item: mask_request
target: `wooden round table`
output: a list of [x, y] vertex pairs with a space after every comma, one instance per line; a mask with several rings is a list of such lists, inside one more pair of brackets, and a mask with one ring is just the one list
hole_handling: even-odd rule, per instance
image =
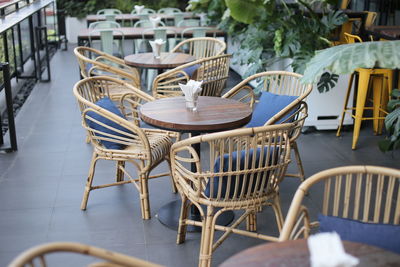
[[129, 55], [124, 58], [125, 63], [130, 66], [133, 67], [147, 69], [156, 69], [160, 70], [165, 69], [171, 69], [196, 60], [194, 56], [188, 54], [182, 53], [172, 53], [162, 52], [159, 59], [156, 59], [153, 55], [153, 53], [141, 53]]
[[[143, 105], [140, 110], [140, 116], [143, 121], [158, 128], [181, 132], [189, 132], [194, 136], [199, 134], [233, 129], [241, 127], [248, 123], [251, 119], [252, 114], [252, 110], [248, 105], [232, 99], [228, 99], [217, 97], [200, 96], [198, 99], [197, 111], [191, 111], [186, 108], [184, 97], [163, 98]], [[179, 200], [168, 203], [159, 210], [157, 216], [161, 223], [172, 229], [177, 229], [179, 224], [178, 220], [180, 215], [181, 201]], [[217, 220], [217, 224], [222, 225], [227, 225], [233, 220], [234, 216], [233, 211], [227, 211], [220, 215]], [[199, 212], [193, 204], [189, 216], [191, 220], [201, 221]], [[201, 228], [196, 226], [188, 226], [186, 231], [201, 231]], [[200, 143], [193, 146], [200, 157]], [[196, 172], [196, 167], [193, 163], [191, 167], [193, 172]]]
[[[280, 266], [294, 267], [305, 266], [310, 266], [310, 254], [308, 248], [307, 242], [305, 239], [275, 243], [268, 243], [247, 249], [229, 258], [220, 265], [220, 267], [240, 267], [244, 266], [249, 267], [257, 267], [261, 266], [265, 267]], [[400, 255], [380, 248], [364, 244], [346, 241], [343, 241], [345, 252], [359, 258], [360, 262], [358, 266], [372, 266], [376, 267], [383, 266], [400, 266]]]

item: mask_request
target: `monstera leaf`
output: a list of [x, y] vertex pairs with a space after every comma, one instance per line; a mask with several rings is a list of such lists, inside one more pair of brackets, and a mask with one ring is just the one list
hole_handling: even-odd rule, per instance
[[400, 41], [382, 41], [378, 42], [371, 42], [348, 44], [332, 47], [318, 51], [314, 57], [308, 63], [303, 76], [302, 81], [304, 83], [314, 83], [318, 81], [321, 75], [327, 70], [334, 74], [349, 74], [353, 72], [358, 68], [384, 68], [393, 69], [400, 68]]
[[262, 12], [263, 2], [260, 0], [225, 0], [227, 6], [230, 10], [230, 13], [233, 18], [238, 21], [244, 23], [249, 24], [253, 23], [255, 18]]

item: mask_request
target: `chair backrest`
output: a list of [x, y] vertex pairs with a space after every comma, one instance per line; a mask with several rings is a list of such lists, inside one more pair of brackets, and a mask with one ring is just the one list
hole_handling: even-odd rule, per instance
[[116, 57], [112, 55], [108, 54], [96, 49], [89, 47], [85, 47], [81, 46], [74, 49], [74, 53], [78, 61], [80, 68], [80, 72], [82, 77], [86, 78], [91, 76], [106, 75], [114, 77], [123, 80], [136, 88], [140, 88], [140, 78], [138, 70], [134, 68], [127, 66], [122, 59]]
[[[383, 167], [373, 166], [360, 166], [348, 166], [335, 168], [322, 171], [306, 179], [298, 188], [293, 199], [280, 236], [280, 241], [297, 238], [301, 235], [308, 237], [310, 231], [309, 226], [319, 226], [318, 222], [310, 222], [309, 219], [299, 215], [308, 209], [303, 204], [304, 196], [308, 193], [311, 188], [315, 186], [323, 186], [324, 190], [321, 200], [316, 202], [322, 204], [321, 214], [326, 215], [340, 217], [370, 223], [400, 224], [400, 170]], [[308, 221], [308, 226], [298, 229], [298, 219]]]
[[200, 24], [200, 20], [198, 19], [183, 19], [183, 20], [179, 22], [176, 26], [179, 27], [194, 27], [201, 26]]
[[368, 14], [367, 15], [365, 22], [365, 27], [368, 28], [373, 25], [374, 25], [375, 21], [377, 17], [377, 12], [375, 12], [367, 11]]
[[102, 9], [98, 11], [97, 10], [97, 15], [111, 15], [111, 14], [113, 15], [122, 14], [122, 12], [120, 10], [116, 9]]
[[168, 8], [162, 8], [157, 11], [158, 14], [167, 14], [182, 13], [182, 11], [180, 9], [176, 8], [166, 7]]
[[[144, 8], [142, 9], [140, 14], [156, 14], [156, 11], [152, 9], [148, 8]], [[137, 14], [136, 10], [134, 8], [131, 12], [131, 14]]]
[[99, 29], [105, 29], [116, 28], [120, 28], [121, 26], [120, 24], [114, 21], [98, 21], [96, 22], [90, 23], [89, 28], [90, 30]]
[[174, 18], [174, 25], [177, 26], [180, 22], [184, 20], [184, 14], [182, 13], [175, 13], [173, 14]]
[[215, 56], [223, 54], [226, 48], [226, 43], [223, 41], [215, 38], [205, 37], [199, 38], [193, 38], [187, 39], [181, 42], [172, 49], [171, 52], [182, 52], [193, 55], [197, 59]]
[[[287, 140], [289, 132], [293, 126], [292, 124], [280, 124], [282, 125], [265, 126], [253, 128], [244, 128], [199, 136], [183, 140], [174, 144], [171, 149], [171, 171], [180, 192], [184, 191], [188, 198], [198, 203], [203, 204], [222, 202], [227, 206], [244, 208], [264, 205], [269, 197], [276, 194], [279, 184], [282, 180], [290, 160], [290, 146]], [[209, 155], [207, 162], [201, 162], [192, 145], [200, 144]], [[190, 162], [195, 163], [197, 170], [194, 174], [190, 169]]]
[[226, 81], [228, 77], [230, 59], [231, 55], [220, 55], [212, 57], [203, 58], [183, 65], [163, 73], [157, 76], [154, 81], [152, 91], [154, 97], [158, 98], [183, 95], [178, 83], [186, 84], [191, 79], [199, 81], [203, 81], [202, 88], [200, 95], [205, 96], [220, 96], [223, 89], [224, 89]]
[[350, 34], [345, 32], [344, 35], [345, 35], [345, 39], [348, 44], [350, 44], [358, 42], [362, 43], [363, 42], [361, 38], [359, 36]]
[[[146, 28], [153, 28], [153, 25], [150, 20], [138, 20], [140, 21], [136, 21], [133, 25], [133, 27]], [[159, 26], [165, 27], [165, 23], [161, 21], [159, 22]]]
[[[136, 258], [115, 252], [110, 251], [96, 247], [82, 244], [81, 243], [65, 242], [55, 242], [38, 245], [23, 252], [14, 259], [8, 266], [10, 267], [39, 266], [51, 266], [51, 260], [47, 261], [47, 258], [56, 252], [65, 253], [71, 253], [95, 257], [98, 261], [99, 258], [105, 262], [97, 262], [96, 266], [113, 266], [148, 267], [162, 267], [159, 265]], [[57, 264], [53, 265], [57, 267]]]
[[100, 42], [101, 46], [100, 50], [108, 54], [114, 54], [114, 35], [117, 34], [119, 35], [121, 40], [118, 44], [120, 53], [121, 53], [120, 57], [124, 57], [123, 43], [124, 41], [124, 34], [121, 30], [115, 29], [94, 29], [89, 32], [89, 46], [92, 46], [93, 36], [98, 36], [96, 35], [100, 34]]
[[[207, 27], [189, 27], [184, 29], [183, 29], [181, 33], [181, 38], [185, 38], [185, 36], [189, 33], [193, 34], [192, 35], [192, 37], [196, 38], [201, 37], [205, 37], [207, 33], [207, 31], [209, 31], [213, 30], [213, 28]], [[216, 32], [214, 32], [213, 35], [214, 39], [216, 36]]]
[[116, 21], [116, 15], [114, 14], [107, 14], [106, 16], [105, 14], [106, 21]]
[[[153, 33], [154, 37], [154, 40], [158, 39], [162, 39], [163, 41], [167, 41], [167, 29], [165, 28], [148, 28], [150, 29], [145, 29], [142, 34], [142, 39], [145, 40], [149, 38], [146, 38], [146, 34], [151, 33]], [[161, 48], [162, 53], [163, 52], [166, 52], [166, 42]]]
[[[89, 138], [92, 144], [97, 150], [105, 152], [111, 149], [103, 146], [103, 142], [111, 142], [118, 145], [123, 146], [139, 145], [145, 148], [149, 153], [143, 155], [143, 159], [151, 160], [150, 149], [148, 142], [144, 133], [140, 128], [139, 109], [142, 103], [155, 100], [154, 98], [138, 89], [123, 81], [112, 77], [104, 76], [91, 77], [86, 78], [76, 83], [73, 89], [73, 93], [77, 100], [82, 114], [82, 126], [87, 130]], [[118, 104], [118, 108], [125, 117], [121, 117], [114, 113], [96, 104], [99, 100], [107, 98], [112, 99], [112, 93], [115, 87], [122, 87], [130, 91], [122, 96]], [[102, 116], [113, 123], [106, 124], [95, 118]], [[126, 104], [124, 101], [126, 95], [129, 100]], [[116, 128], [123, 126], [124, 130]], [[104, 126], [99, 129], [96, 125]]]

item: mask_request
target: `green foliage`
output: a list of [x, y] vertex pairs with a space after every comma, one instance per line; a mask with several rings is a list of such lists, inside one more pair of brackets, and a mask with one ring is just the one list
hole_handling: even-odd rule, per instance
[[177, 7], [183, 9], [187, 6], [187, 0], [137, 0], [117, 0], [113, 1], [97, 0], [57, 0], [57, 7], [60, 9], [65, 9], [66, 15], [74, 17], [83, 18], [90, 14], [95, 14], [98, 10], [106, 8], [115, 8], [119, 9], [124, 13], [130, 13], [134, 9], [134, 5], [144, 5], [149, 8], [157, 10], [164, 7]]
[[[315, 51], [330, 46], [327, 40], [334, 29], [342, 24], [348, 19], [344, 12], [328, 10], [327, 5], [328, 1], [298, 1], [289, 5], [282, 0], [190, 0], [190, 9], [196, 12], [206, 12], [211, 20], [218, 23], [220, 28], [228, 32], [239, 46], [234, 56], [237, 63], [248, 66], [244, 76], [248, 76], [257, 72], [264, 71], [276, 61], [285, 58], [293, 59], [292, 66], [296, 72], [302, 73], [305, 67], [305, 63], [311, 59]], [[323, 8], [322, 13], [316, 14], [310, 6], [316, 3], [321, 4]]]
[[386, 116], [385, 121], [385, 125], [387, 132], [388, 137], [386, 139], [379, 141], [379, 148], [384, 152], [400, 148], [400, 90], [395, 88], [392, 92], [392, 98], [388, 103], [387, 108], [390, 113]]

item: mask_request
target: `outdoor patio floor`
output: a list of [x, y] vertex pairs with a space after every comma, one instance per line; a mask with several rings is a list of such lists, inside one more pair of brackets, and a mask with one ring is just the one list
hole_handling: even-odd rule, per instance
[[[91, 157], [92, 146], [85, 143], [85, 132], [81, 126], [79, 109], [72, 93], [72, 87], [79, 77], [77, 64], [71, 46], [68, 51], [58, 51], [51, 61], [52, 81], [48, 83], [38, 83], [16, 118], [18, 142], [19, 149], [16, 153], [0, 154], [0, 266], [6, 266], [19, 252], [38, 244], [55, 241], [76, 241], [112, 250], [168, 266], [197, 266], [200, 240], [200, 233], [189, 233], [184, 244], [176, 245], [176, 232], [167, 228], [160, 223], [155, 216], [159, 208], [168, 202], [180, 197], [171, 193], [169, 177], [154, 180], [150, 182], [150, 200], [152, 220], [141, 220], [138, 192], [130, 185], [96, 190], [91, 193], [86, 212], [79, 209]], [[334, 131], [316, 131], [301, 135], [298, 142], [307, 177], [324, 169], [340, 166], [358, 164], [368, 164], [399, 168], [400, 154], [381, 153], [376, 144], [382, 137], [373, 135], [370, 127], [364, 127], [360, 137], [357, 150], [351, 151], [352, 132], [348, 131], [343, 132], [343, 137], [337, 138]], [[260, 240], [234, 235], [215, 251], [213, 258], [213, 267], [234, 254], [244, 249], [265, 242]], [[283, 211], [286, 214], [293, 195], [300, 182], [296, 179], [286, 178], [280, 188]], [[114, 163], [102, 161], [97, 165], [95, 182], [110, 181], [114, 174]], [[258, 225], [261, 232], [276, 232], [274, 216], [270, 209], [266, 208], [259, 217]], [[63, 255], [53, 259], [57, 266], [77, 266], [77, 262], [87, 262], [85, 258]], [[308, 195], [307, 202], [314, 217], [318, 212], [320, 204], [316, 199], [322, 191], [317, 188]], [[238, 82], [238, 77], [230, 80], [230, 85]], [[158, 169], [166, 169], [166, 163]]]

